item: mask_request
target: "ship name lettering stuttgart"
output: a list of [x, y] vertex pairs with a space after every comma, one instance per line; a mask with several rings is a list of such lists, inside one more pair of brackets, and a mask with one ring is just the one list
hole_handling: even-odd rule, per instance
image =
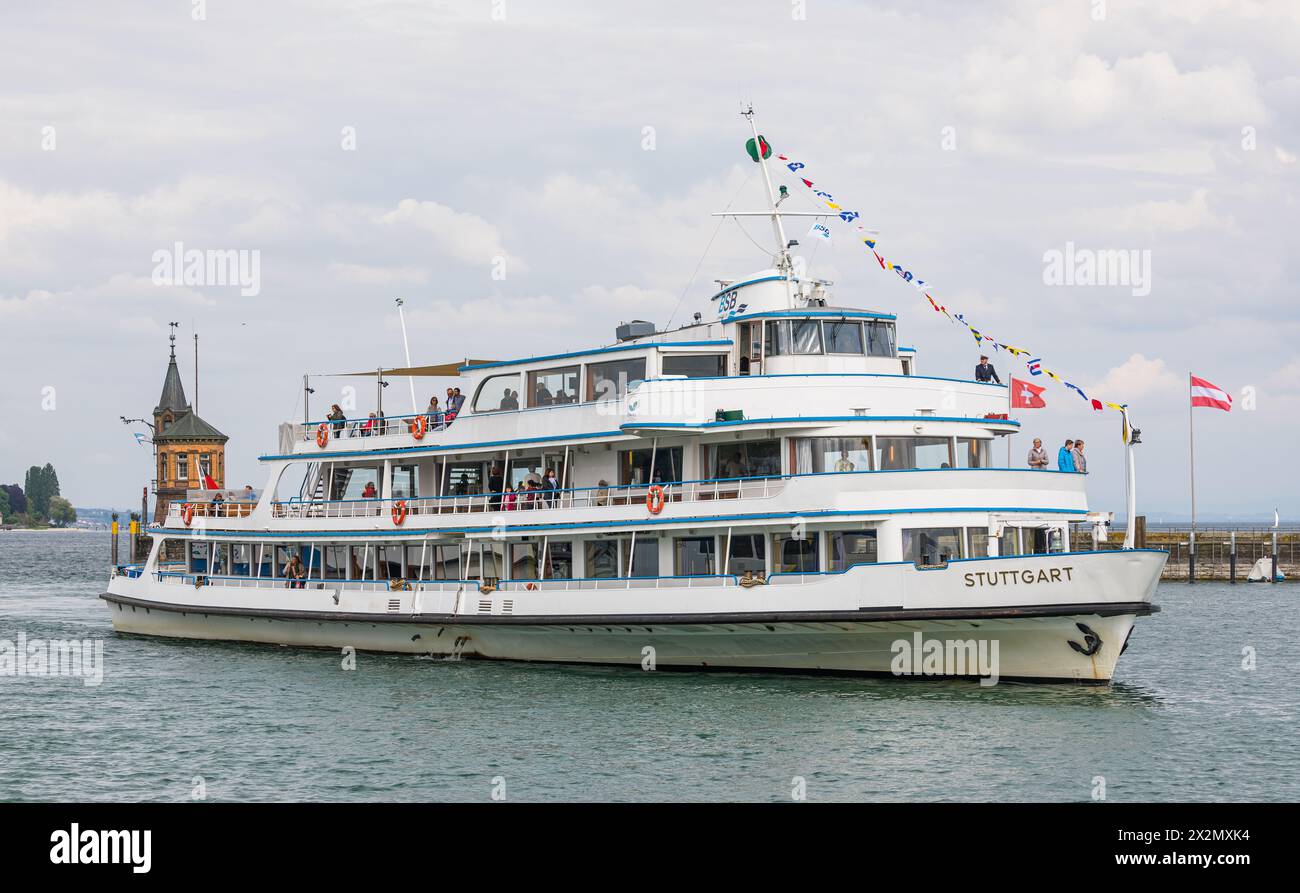
[[964, 578], [966, 587], [1008, 585], [1022, 584], [1068, 582], [1072, 581], [1072, 567], [1067, 566], [1062, 568], [1041, 569], [1036, 572], [1032, 570], [1009, 570], [993, 572], [983, 572], [965, 573]]

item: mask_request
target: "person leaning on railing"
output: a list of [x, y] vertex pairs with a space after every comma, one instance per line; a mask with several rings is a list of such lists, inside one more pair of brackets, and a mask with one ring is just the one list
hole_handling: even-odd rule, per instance
[[333, 433], [336, 438], [340, 436], [344, 429], [346, 421], [346, 416], [337, 403], [331, 406], [331, 411], [326, 418], [332, 422]]

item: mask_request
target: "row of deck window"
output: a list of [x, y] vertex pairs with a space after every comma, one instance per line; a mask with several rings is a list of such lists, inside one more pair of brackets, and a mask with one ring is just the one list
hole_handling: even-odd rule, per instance
[[[186, 570], [191, 574], [282, 579], [293, 555], [298, 555], [312, 580], [344, 580], [573, 579], [579, 570], [575, 564], [575, 548], [581, 553], [583, 578], [651, 577], [757, 573], [802, 573], [835, 572], [878, 561], [878, 531], [873, 529], [817, 531], [798, 536], [782, 533], [724, 533], [670, 538], [672, 567], [661, 566], [660, 538], [651, 536], [623, 536], [576, 541], [534, 538], [515, 542], [477, 541], [443, 544], [329, 544], [325, 545], [188, 542]], [[909, 528], [903, 531], [903, 560], [929, 565], [988, 554], [988, 535], [985, 527]], [[1043, 554], [1064, 548], [1057, 532], [1035, 527], [1007, 527], [995, 546], [999, 555]]]

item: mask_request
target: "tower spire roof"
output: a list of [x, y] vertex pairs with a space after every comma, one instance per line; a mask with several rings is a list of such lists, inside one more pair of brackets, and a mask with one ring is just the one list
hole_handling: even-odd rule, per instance
[[176, 416], [191, 409], [187, 401], [177, 363], [175, 351], [175, 329], [178, 323], [170, 323], [172, 330], [170, 337], [171, 350], [169, 361], [159, 402], [154, 411], [154, 415], [158, 415], [169, 409]]

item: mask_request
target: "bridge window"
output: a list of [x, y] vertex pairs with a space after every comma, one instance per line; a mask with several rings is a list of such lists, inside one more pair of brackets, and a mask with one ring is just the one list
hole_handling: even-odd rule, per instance
[[727, 356], [723, 354], [668, 354], [662, 358], [662, 374], [667, 375], [678, 375], [690, 378], [713, 377], [725, 377], [727, 373]]
[[645, 379], [646, 369], [646, 360], [643, 356], [633, 359], [587, 364], [587, 386], [586, 399], [590, 401], [616, 399], [623, 396], [630, 386]]
[[878, 552], [877, 531], [872, 530], [864, 531], [833, 531], [830, 535], [830, 570], [836, 572], [846, 570], [853, 566], [864, 564], [875, 564], [878, 560]]
[[853, 320], [827, 321], [824, 325], [826, 345], [826, 352], [832, 354], [853, 354], [860, 355], [864, 353], [864, 347], [861, 321]]
[[765, 352], [768, 356], [793, 354], [798, 355], [818, 355], [823, 353], [821, 326], [820, 320], [791, 320], [769, 321], [766, 326], [765, 339]]
[[795, 472], [801, 474], [816, 473], [865, 471], [871, 469], [871, 455], [869, 438], [800, 438], [795, 440]]
[[956, 441], [956, 468], [991, 468], [991, 441], [987, 439], [967, 438], [958, 437]]
[[820, 570], [819, 555], [819, 535], [815, 532], [802, 537], [795, 537], [783, 534], [772, 534], [773, 556], [773, 571], [783, 573], [816, 573]]
[[873, 320], [866, 322], [865, 326], [867, 337], [867, 355], [875, 357], [897, 357], [895, 325], [891, 322], [882, 320]]
[[943, 437], [883, 437], [879, 436], [875, 438], [875, 450], [876, 468], [882, 470], [927, 469], [948, 468], [952, 467], [949, 438]]
[[529, 406], [545, 406], [574, 403], [578, 402], [579, 382], [579, 365], [528, 372], [528, 380]]
[[780, 446], [778, 439], [711, 444], [705, 446], [705, 462], [706, 474], [712, 478], [731, 478], [776, 476], [781, 473]]
[[925, 528], [923, 529], [904, 529], [903, 534], [903, 559], [922, 565], [940, 565], [962, 557], [962, 530], [958, 528]]
[[520, 408], [518, 392], [520, 377], [518, 372], [487, 377], [479, 386], [473, 404], [474, 412], [488, 412]]

